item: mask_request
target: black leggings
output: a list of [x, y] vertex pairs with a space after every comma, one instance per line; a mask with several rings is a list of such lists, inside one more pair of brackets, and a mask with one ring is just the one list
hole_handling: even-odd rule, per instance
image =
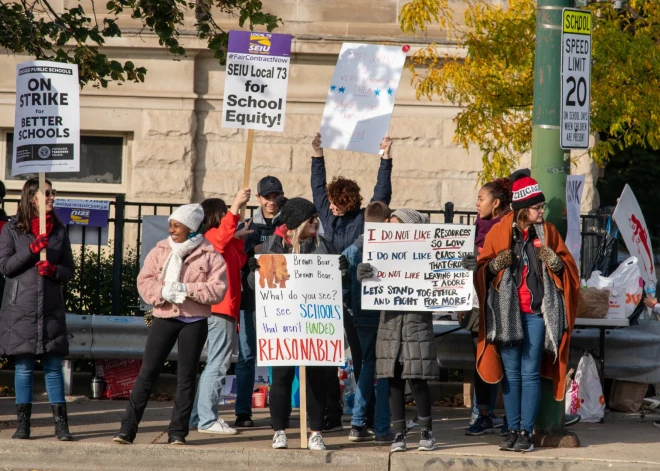
[[[290, 413], [291, 405], [292, 382], [295, 376], [295, 366], [290, 366], [272, 367], [272, 383], [270, 393], [270, 411], [273, 431], [284, 430]], [[336, 367], [308, 367], [306, 368], [307, 382], [307, 413], [310, 429], [314, 431], [321, 431], [323, 427], [323, 422], [326, 403], [326, 380], [329, 369], [336, 372]]]
[[[476, 406], [481, 413], [483, 411], [487, 413], [490, 407], [491, 392], [493, 387], [497, 387], [497, 385], [492, 385], [485, 382], [483, 380], [477, 371], [475, 371], [474, 381], [474, 385], [476, 397]], [[478, 333], [474, 332], [471, 333], [474, 347], [475, 359], [476, 360], [478, 341]]]
[[120, 431], [127, 434], [132, 438], [136, 433], [149, 399], [153, 385], [161, 373], [164, 364], [178, 339], [177, 382], [175, 398], [171, 421], [168, 430], [169, 435], [175, 435], [183, 438], [188, 435], [190, 418], [196, 393], [197, 373], [200, 358], [208, 333], [208, 325], [206, 319], [191, 323], [187, 323], [174, 319], [155, 318], [149, 331], [145, 347], [142, 365], [135, 384], [131, 392], [129, 403], [122, 417]]
[[[405, 404], [404, 393], [406, 380], [401, 377], [403, 369], [403, 365], [397, 361], [395, 368], [394, 377], [388, 379], [390, 397], [389, 401], [392, 418], [393, 428], [395, 432], [400, 432], [404, 431], [406, 427], [405, 414]], [[427, 380], [421, 379], [408, 379], [416, 404], [418, 415], [420, 419], [420, 427], [431, 429], [432, 401], [430, 392]]]

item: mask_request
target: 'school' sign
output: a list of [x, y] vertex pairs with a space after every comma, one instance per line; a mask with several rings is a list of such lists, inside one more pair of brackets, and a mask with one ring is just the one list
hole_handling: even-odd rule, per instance
[[257, 352], [257, 366], [342, 366], [344, 362], [344, 342], [342, 287], [337, 255], [294, 255], [272, 254], [258, 256], [259, 268], [255, 273]]
[[230, 31], [227, 56], [225, 86], [223, 104], [222, 127], [284, 132], [286, 100], [288, 84], [291, 44], [292, 39], [290, 35], [241, 31]]
[[373, 265], [376, 277], [362, 281], [362, 310], [418, 311], [465, 311], [472, 309], [473, 297], [473, 276], [471, 271], [463, 270], [461, 260], [465, 255], [474, 253], [475, 227], [449, 224], [385, 224], [365, 223], [363, 261]]

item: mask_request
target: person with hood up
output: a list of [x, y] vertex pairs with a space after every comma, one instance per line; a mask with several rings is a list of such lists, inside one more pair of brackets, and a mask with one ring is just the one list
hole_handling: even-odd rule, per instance
[[[382, 311], [378, 331], [376, 346], [376, 369], [377, 379], [388, 379], [390, 398], [389, 402], [392, 418], [392, 425], [395, 435], [394, 442], [391, 447], [392, 452], [407, 451], [407, 424], [405, 418], [405, 382], [409, 382], [416, 404], [421, 430], [421, 436], [418, 446], [419, 451], [432, 451], [436, 445], [432, 429], [432, 400], [427, 381], [437, 381], [439, 377], [436, 346], [431, 314], [426, 312], [410, 312]], [[424, 224], [429, 222], [428, 217], [410, 209], [404, 208], [393, 211], [389, 223]], [[360, 282], [375, 276], [373, 265], [367, 263], [360, 263], [357, 269], [357, 276]]]
[[113, 439], [118, 444], [133, 444], [153, 387], [171, 350], [178, 341], [177, 384], [171, 420], [167, 431], [169, 445], [185, 445], [195, 396], [199, 361], [208, 333], [207, 319], [212, 316], [211, 306], [221, 302], [227, 290], [226, 268], [224, 259], [198, 231], [204, 218], [204, 212], [200, 204], [189, 204], [178, 207], [169, 217], [169, 237], [157, 243], [156, 247], [150, 251], [138, 276], [138, 290], [143, 299], [153, 307], [153, 321], [146, 340], [142, 365], [125, 411], [122, 416], [120, 429]]
[[564, 395], [570, 340], [575, 318], [579, 285], [577, 266], [556, 228], [543, 219], [546, 207], [545, 197], [536, 181], [532, 177], [524, 176], [513, 183], [512, 212], [506, 215], [487, 234], [478, 262], [476, 285], [480, 308], [479, 337], [477, 352], [477, 372], [486, 383], [495, 384], [503, 379], [503, 397], [509, 432], [500, 445], [501, 450], [524, 452], [533, 451], [532, 434], [541, 399], [541, 376], [552, 379], [555, 400], [562, 400]]

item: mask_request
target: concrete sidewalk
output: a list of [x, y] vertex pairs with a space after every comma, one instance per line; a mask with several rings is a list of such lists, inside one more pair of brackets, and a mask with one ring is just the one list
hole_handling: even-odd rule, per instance
[[[115, 445], [110, 439], [118, 429], [121, 413], [126, 405], [126, 401], [90, 401], [85, 398], [75, 399], [69, 405], [71, 428], [77, 442], [60, 443], [53, 436], [53, 427], [48, 404], [42, 400], [34, 405], [32, 441], [10, 440], [15, 428], [14, 398], [0, 398], [0, 469], [61, 470], [140, 470], [200, 469], [263, 470], [304, 470], [318, 468], [349, 468], [353, 470], [407, 470], [430, 469], [461, 471], [520, 469], [545, 471], [660, 470], [660, 430], [653, 427], [654, 415], [641, 419], [639, 415], [607, 414], [605, 424], [579, 424], [570, 429], [578, 434], [583, 446], [578, 449], [542, 449], [526, 455], [498, 451], [499, 434], [480, 437], [468, 437], [463, 434], [471, 413], [465, 409], [435, 408], [434, 413], [434, 430], [437, 442], [436, 450], [432, 452], [409, 451], [390, 455], [388, 447], [379, 447], [367, 442], [358, 444], [348, 442], [348, 421], [344, 432], [324, 435], [327, 452], [314, 452], [299, 449], [299, 433], [293, 428], [287, 432], [290, 448], [286, 450], [272, 450], [270, 446], [272, 436], [267, 409], [257, 409], [254, 429], [242, 429], [240, 435], [228, 436], [209, 435], [191, 431], [186, 447], [168, 447], [166, 430], [170, 417], [172, 404], [167, 402], [150, 402], [134, 446]], [[227, 407], [221, 416], [233, 424], [233, 408]], [[298, 412], [294, 411], [291, 427], [299, 427]], [[409, 443], [415, 444], [419, 436], [418, 432], [411, 432]], [[409, 408], [410, 417], [414, 416], [414, 409]]]

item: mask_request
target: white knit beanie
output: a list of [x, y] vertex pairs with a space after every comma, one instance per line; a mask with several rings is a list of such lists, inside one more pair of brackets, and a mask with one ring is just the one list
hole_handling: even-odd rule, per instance
[[196, 232], [199, 228], [204, 218], [204, 212], [200, 204], [188, 204], [179, 207], [172, 213], [168, 219], [168, 221], [174, 220], [179, 222], [189, 228], [191, 231]]

